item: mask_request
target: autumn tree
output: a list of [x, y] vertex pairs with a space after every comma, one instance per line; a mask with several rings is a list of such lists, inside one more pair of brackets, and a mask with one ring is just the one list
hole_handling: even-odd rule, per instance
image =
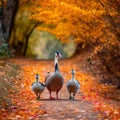
[[[43, 30], [51, 32], [54, 34], [64, 42], [68, 43], [68, 39], [71, 39], [75, 41], [77, 45], [76, 52], [77, 52], [86, 46], [93, 46], [93, 44], [106, 42], [109, 38], [110, 40], [114, 39], [114, 37], [113, 33], [109, 30], [110, 23], [106, 24], [105, 18], [108, 13], [108, 11], [106, 14], [106, 10], [104, 6], [103, 8], [103, 3], [101, 3], [101, 1], [94, 0], [87, 2], [89, 1], [82, 1], [74, 0], [76, 1], [64, 0], [61, 1], [57, 0], [58, 1], [52, 0], [47, 0], [49, 1], [44, 0], [42, 1], [30, 1], [30, 6], [28, 12], [30, 12], [30, 18], [31, 18], [42, 23], [44, 23], [43, 24], [39, 26], [39, 30]], [[115, 15], [115, 14], [114, 10], [112, 13], [110, 10], [109, 14]], [[24, 3], [25, 1], [23, 0], [22, 2]], [[109, 35], [104, 35], [107, 34]]]
[[[110, 9], [112, 7], [107, 3], [110, 3], [110, 1], [108, 2], [104, 1], [102, 2], [99, 0], [86, 1], [78, 0], [73, 1], [67, 0], [61, 0], [63, 1], [56, 0], [58, 1], [52, 0], [48, 0], [50, 1], [42, 0], [44, 1], [39, 1], [33, 2], [32, 10], [32, 14], [31, 18], [35, 19], [39, 21], [43, 21], [45, 24], [42, 26], [40, 26], [40, 29], [44, 29], [51, 32], [59, 37], [64, 42], [66, 42], [69, 38], [73, 38], [77, 43], [83, 43], [91, 45], [91, 43], [102, 42], [107, 42], [109, 38], [109, 40], [115, 39], [114, 36], [113, 31], [110, 30], [110, 26], [112, 25], [114, 27], [115, 22], [113, 22], [114, 17], [117, 16], [116, 12], [114, 9], [110, 10], [108, 10], [107, 7]], [[105, 7], [106, 4], [110, 6]], [[115, 29], [114, 31], [116, 33], [117, 33]]]
[[49, 0], [49, 2], [48, 2], [45, 0], [43, 1], [35, 2], [33, 7], [32, 10], [35, 9], [32, 13], [32, 14], [31, 18], [35, 19], [39, 21], [43, 21], [45, 23], [44, 25], [39, 27], [40, 30], [43, 29], [51, 32], [59, 37], [63, 42], [67, 42], [68, 39], [73, 39], [77, 44], [81, 43], [79, 44], [83, 43], [83, 47], [86, 44], [92, 45], [91, 43], [99, 42], [100, 41], [99, 38], [104, 34], [103, 30], [105, 27], [105, 23], [104, 23], [102, 15], [103, 15], [105, 11], [102, 8], [99, 3], [95, 2], [95, 0], [90, 2], [86, 1], [77, 1], [77, 0], [73, 2], [72, 1], [68, 1], [62, 0], [64, 1], [59, 1]]
[[[108, 33], [110, 33], [110, 37], [113, 39], [109, 40], [109, 35], [108, 38], [108, 42], [104, 43], [100, 49], [99, 48], [98, 55], [101, 60], [103, 64], [106, 68], [107, 70], [110, 74], [111, 75], [117, 80], [116, 83], [118, 86], [119, 89], [120, 87], [120, 80], [119, 82], [120, 76], [120, 64], [119, 66], [120, 60], [120, 23], [119, 19], [120, 11], [120, 2], [119, 0], [111, 1], [113, 0], [104, 1], [98, 0], [101, 5], [104, 9], [106, 14], [104, 17], [106, 25], [106, 27], [107, 25], [110, 32]], [[114, 11], [114, 14], [111, 13], [111, 11]]]
[[120, 1], [118, 0], [113, 1], [111, 0], [105, 1], [107, 0], [93, 0], [89, 1], [77, 0], [72, 1], [70, 0], [45, 0], [41, 1], [34, 1], [31, 10], [32, 13], [30, 17], [31, 19], [35, 19], [44, 23], [43, 25], [39, 27], [39, 30], [45, 30], [50, 32], [54, 34], [62, 40], [62, 42], [67, 42], [68, 39], [71, 39], [75, 41], [77, 45], [77, 46], [76, 50], [78, 54], [82, 48], [90, 46], [90, 47], [94, 48], [95, 45], [98, 45], [95, 52], [97, 53], [101, 60], [103, 64], [110, 73], [114, 73], [115, 75], [120, 76], [119, 69], [120, 71], [120, 67], [119, 66], [116, 70], [115, 67], [120, 61], [120, 53], [118, 52], [120, 48], [120, 29], [119, 24], [120, 26], [119, 17], [118, 18], [120, 12], [119, 11]]
[[30, 20], [28, 17], [28, 15], [29, 13], [25, 11], [24, 12], [25, 8], [23, 8], [27, 5], [22, 6], [19, 10], [18, 8], [18, 13], [17, 13], [15, 21], [15, 25], [14, 25], [13, 29], [9, 43], [10, 48], [14, 49], [15, 51], [15, 55], [20, 56], [26, 56], [27, 46], [28, 46], [29, 38], [34, 30], [39, 24], [39, 22], [34, 20]]

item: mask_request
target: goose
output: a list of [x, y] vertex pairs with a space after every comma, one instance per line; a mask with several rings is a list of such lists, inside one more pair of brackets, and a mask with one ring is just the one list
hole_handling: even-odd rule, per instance
[[55, 70], [52, 74], [48, 73], [48, 75], [45, 79], [45, 84], [50, 94], [50, 99], [54, 99], [54, 97], [52, 97], [51, 92], [56, 92], [56, 99], [59, 99], [58, 94], [58, 93], [62, 87], [64, 82], [64, 79], [62, 75], [59, 71], [58, 64], [58, 58], [61, 57], [62, 57], [59, 51], [56, 51], [55, 53], [54, 64]]
[[31, 87], [32, 91], [36, 94], [36, 100], [39, 100], [40, 99], [40, 95], [41, 95], [45, 88], [45, 85], [43, 83], [39, 82], [39, 75], [37, 74], [35, 75], [36, 81], [32, 83]]
[[[79, 84], [78, 80], [75, 80], [75, 72], [72, 68], [71, 74], [72, 72], [72, 79], [67, 82], [66, 86], [67, 90], [69, 93], [69, 98], [70, 100], [74, 100], [75, 94], [79, 91], [80, 87], [80, 82]], [[73, 92], [73, 96], [71, 95]]]

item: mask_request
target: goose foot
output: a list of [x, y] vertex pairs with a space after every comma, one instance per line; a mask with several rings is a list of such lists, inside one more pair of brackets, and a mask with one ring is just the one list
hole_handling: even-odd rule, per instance
[[72, 96], [69, 96], [69, 100], [71, 100]]
[[38, 96], [37, 95], [36, 100], [39, 100], [40, 98], [40, 96]]
[[69, 100], [74, 100], [74, 96], [69, 96]]
[[74, 97], [71, 97], [71, 100], [74, 100]]
[[50, 96], [50, 99], [52, 100], [56, 99], [54, 97]]
[[73, 93], [72, 100], [74, 100], [75, 94], [76, 93]]
[[51, 92], [52, 91], [49, 91], [50, 93], [50, 99], [53, 100], [56, 98], [52, 97]]
[[57, 91], [56, 92], [56, 99], [59, 100], [61, 99], [59, 98], [58, 95], [59, 90]]

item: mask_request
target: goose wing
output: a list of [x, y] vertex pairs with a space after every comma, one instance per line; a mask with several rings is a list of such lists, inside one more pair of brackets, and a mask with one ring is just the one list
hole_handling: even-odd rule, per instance
[[45, 84], [48, 89], [54, 91], [56, 91], [62, 88], [64, 79], [63, 80], [63, 76], [58, 72], [59, 73], [54, 72], [56, 73], [51, 74], [46, 80]]

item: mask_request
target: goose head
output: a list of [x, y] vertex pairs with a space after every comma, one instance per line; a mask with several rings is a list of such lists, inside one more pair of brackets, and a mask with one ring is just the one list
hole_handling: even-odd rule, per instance
[[75, 70], [73, 68], [71, 71], [72, 75], [76, 74], [75, 73]]
[[58, 51], [56, 51], [55, 54], [55, 65], [57, 63], [58, 65], [58, 59], [62, 57], [61, 53]]
[[35, 76], [37, 82], [39, 79], [39, 74], [37, 74]]
[[74, 78], [75, 72], [75, 70], [73, 69], [71, 70], [72, 76], [72, 80], [76, 79]]
[[55, 57], [59, 57], [58, 58], [62, 57], [61, 53], [58, 51], [55, 52]]

